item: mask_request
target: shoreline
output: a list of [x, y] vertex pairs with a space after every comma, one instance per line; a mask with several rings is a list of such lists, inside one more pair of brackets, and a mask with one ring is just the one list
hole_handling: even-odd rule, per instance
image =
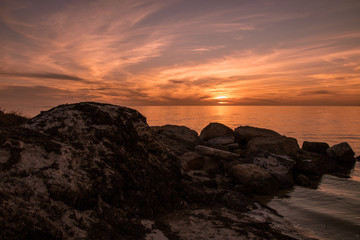
[[[218, 237], [231, 236], [262, 239], [311, 239], [301, 233], [270, 208], [255, 201], [253, 196], [259, 194], [274, 196], [280, 189], [290, 189], [294, 184], [316, 189], [323, 174], [330, 173], [348, 176], [355, 161], [354, 153], [349, 145], [344, 142], [330, 147], [325, 143], [308, 142], [300, 148], [296, 139], [290, 138], [268, 129], [240, 126], [234, 130], [220, 123], [211, 123], [199, 133], [184, 126], [168, 125], [149, 128], [144, 116], [135, 110], [114, 105], [86, 102], [82, 103], [60, 105], [31, 119], [23, 125], [0, 129], [1, 183], [3, 199], [0, 203], [0, 222], [6, 222], [1, 228], [4, 239], [25, 238], [31, 236], [46, 236], [59, 239], [92, 239], [100, 236], [145, 239], [155, 235], [171, 239], [192, 239], [196, 237], [210, 238], [210, 234]], [[210, 232], [203, 232], [204, 227]]]

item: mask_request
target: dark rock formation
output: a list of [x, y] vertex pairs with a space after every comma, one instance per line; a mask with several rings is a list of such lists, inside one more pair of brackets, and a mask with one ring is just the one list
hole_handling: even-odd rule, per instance
[[250, 140], [247, 146], [247, 155], [252, 154], [260, 152], [267, 152], [279, 155], [291, 156], [295, 155], [299, 152], [300, 148], [299, 147], [296, 139], [283, 136], [279, 136], [275, 137], [257, 137]]
[[271, 130], [248, 127], [238, 127], [235, 132], [223, 124], [211, 123], [199, 134], [184, 126], [167, 125], [159, 127], [149, 127], [144, 116], [132, 109], [107, 104], [93, 103], [80, 103], [60, 106], [44, 112], [22, 125], [9, 128], [0, 127], [0, 239], [207, 239], [211, 238], [248, 239], [309, 239], [298, 232], [271, 209], [257, 204], [251, 196], [255, 194], [270, 194], [281, 188], [291, 187], [295, 182], [300, 185], [314, 187], [321, 174], [346, 170], [342, 163], [354, 161], [351, 147], [343, 143], [328, 149], [327, 155], [310, 152], [311, 147], [301, 152], [295, 139], [283, 136]]
[[280, 156], [272, 154], [263, 154], [253, 158], [253, 163], [263, 168], [269, 172], [272, 176], [274, 176], [277, 181], [277, 185], [281, 188], [286, 188], [290, 187], [294, 185], [293, 174], [292, 170], [296, 163], [296, 161], [289, 157], [285, 156]]
[[244, 187], [243, 190], [247, 192], [252, 192], [260, 194], [266, 194], [273, 193], [278, 187], [275, 181], [269, 172], [263, 168], [258, 166], [254, 164], [237, 164], [231, 168], [230, 172], [234, 179], [238, 181]]
[[199, 138], [205, 141], [206, 141], [212, 138], [221, 137], [230, 137], [234, 136], [234, 131], [230, 128], [220, 123], [211, 123], [205, 127], [201, 132]]
[[240, 156], [237, 154], [230, 152], [214, 148], [206, 147], [207, 146], [198, 145], [197, 147], [196, 145], [196, 150], [199, 154], [204, 155], [209, 157], [218, 158], [223, 160], [227, 160], [229, 161], [238, 159]]
[[327, 149], [326, 153], [330, 158], [334, 159], [340, 163], [345, 165], [349, 165], [352, 166], [356, 162], [355, 158], [355, 154], [353, 150], [351, 148], [348, 143], [344, 142], [335, 145]]
[[163, 126], [156, 126], [151, 128], [155, 133], [156, 137], [166, 144], [170, 149], [172, 151], [179, 155], [183, 154], [189, 150], [193, 150], [197, 143], [198, 135], [196, 131], [192, 130], [187, 127], [183, 126], [169, 125], [165, 125]]
[[302, 150], [304, 150], [310, 152], [322, 154], [326, 155], [326, 151], [329, 147], [330, 146], [326, 143], [322, 142], [312, 142], [304, 141], [302, 146]]
[[1, 129], [0, 152], [0, 230], [2, 239], [129, 239], [141, 237], [145, 232], [136, 216], [148, 216], [180, 206], [181, 202], [186, 200], [185, 191], [186, 185], [180, 181], [181, 175], [173, 156], [158, 140], [153, 137], [144, 117], [135, 110], [116, 106], [94, 103], [78, 103], [80, 104], [63, 105], [43, 113], [32, 119], [27, 124], [15, 129]]
[[280, 134], [272, 130], [261, 128], [254, 127], [248, 126], [239, 126], [234, 130], [236, 142], [237, 142], [241, 145], [245, 145], [252, 139], [258, 137], [266, 137], [264, 138], [271, 137], [277, 137], [281, 136]]

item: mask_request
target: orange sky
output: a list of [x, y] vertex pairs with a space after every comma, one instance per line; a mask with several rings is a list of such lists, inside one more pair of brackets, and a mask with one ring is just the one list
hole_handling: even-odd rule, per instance
[[57, 104], [84, 101], [98, 101], [130, 106], [135, 105], [360, 105], [360, 0], [319, 0], [315, 1], [249, 0], [197, 0], [101, 0], [54, 1], [42, 0], [0, 0], [0, 107], [9, 109], [33, 106], [53, 106]]

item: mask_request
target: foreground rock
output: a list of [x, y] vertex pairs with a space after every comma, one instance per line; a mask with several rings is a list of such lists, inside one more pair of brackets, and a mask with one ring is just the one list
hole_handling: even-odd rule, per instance
[[146, 231], [137, 219], [173, 209], [181, 205], [181, 201], [188, 201], [185, 192], [190, 193], [181, 181], [180, 171], [173, 160], [173, 156], [158, 140], [153, 137], [144, 117], [136, 111], [116, 106], [93, 103], [82, 103], [78, 104], [63, 105], [41, 114], [19, 128], [0, 129], [0, 225], [1, 239], [130, 239], [142, 237]]

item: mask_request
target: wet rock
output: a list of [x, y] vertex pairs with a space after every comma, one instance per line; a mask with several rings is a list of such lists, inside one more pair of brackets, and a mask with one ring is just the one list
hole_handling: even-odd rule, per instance
[[352, 167], [356, 161], [354, 156], [356, 155], [348, 143], [344, 142], [335, 145], [327, 149], [326, 153], [330, 158], [334, 159], [340, 163], [346, 165], [350, 165], [348, 166]]
[[233, 137], [234, 135], [234, 131], [230, 128], [223, 124], [219, 123], [211, 123], [205, 127], [201, 132], [199, 138], [202, 140], [207, 141], [212, 138], [221, 137]]
[[247, 146], [247, 154], [249, 155], [260, 152], [267, 152], [279, 155], [292, 156], [298, 153], [300, 149], [296, 139], [283, 136], [278, 136], [280, 137], [257, 137], [250, 140]]
[[327, 143], [323, 142], [312, 142], [304, 141], [302, 147], [303, 150], [310, 152], [322, 154], [326, 154], [326, 150], [330, 147], [329, 146]]
[[303, 174], [298, 174], [295, 178], [296, 184], [301, 186], [308, 187], [313, 187], [314, 183], [313, 182], [310, 178]]
[[201, 155], [202, 155], [214, 158], [218, 158], [224, 160], [230, 161], [238, 159], [241, 156], [239, 155], [231, 152], [220, 150], [221, 149], [212, 148], [205, 146], [199, 145], [194, 149]]
[[278, 187], [274, 182], [274, 180], [271, 175], [269, 171], [265, 170], [265, 169], [254, 164], [237, 164], [230, 169], [230, 173], [233, 177], [237, 181], [248, 189], [248, 191], [260, 194], [268, 194], [274, 192]]
[[258, 137], [276, 137], [281, 136], [280, 134], [272, 130], [261, 128], [254, 127], [248, 126], [239, 126], [234, 130], [236, 142], [237, 142], [241, 145], [245, 145], [252, 139]]
[[277, 179], [281, 188], [285, 188], [290, 187], [294, 185], [292, 170], [296, 163], [297, 162], [289, 157], [275, 155], [273, 154], [262, 154], [253, 158], [253, 163], [265, 169], [266, 170]]
[[222, 199], [224, 203], [227, 208], [237, 210], [237, 211], [241, 210], [245, 210], [251, 202], [251, 200], [245, 195], [237, 191], [229, 191], [224, 195]]

